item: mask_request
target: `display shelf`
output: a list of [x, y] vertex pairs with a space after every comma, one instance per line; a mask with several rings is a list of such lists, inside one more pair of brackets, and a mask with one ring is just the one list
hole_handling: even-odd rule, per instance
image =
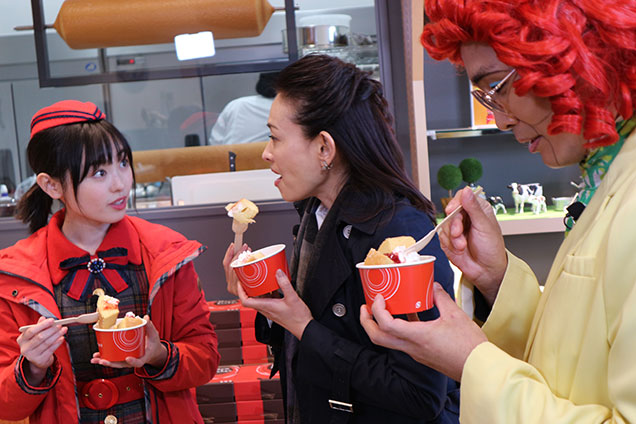
[[427, 130], [427, 136], [432, 140], [452, 138], [461, 138], [476, 137], [488, 135], [511, 134], [508, 132], [502, 131], [497, 128], [456, 128], [454, 129], [445, 129]]
[[563, 221], [564, 217], [564, 212], [559, 213], [555, 211], [547, 211], [549, 212], [536, 215], [529, 212], [518, 214], [497, 215], [497, 219], [504, 236], [509, 235], [535, 234], [540, 233], [545, 233], [564, 232], [565, 226]]

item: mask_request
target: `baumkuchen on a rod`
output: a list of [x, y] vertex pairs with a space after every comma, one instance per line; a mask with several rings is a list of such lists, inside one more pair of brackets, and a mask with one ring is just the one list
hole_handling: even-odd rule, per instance
[[275, 10], [266, 0], [83, 0], [65, 0], [61, 7], [53, 27], [71, 48], [80, 49], [167, 43], [173, 42], [175, 35], [205, 31], [212, 31], [215, 39], [251, 37], [260, 35]]

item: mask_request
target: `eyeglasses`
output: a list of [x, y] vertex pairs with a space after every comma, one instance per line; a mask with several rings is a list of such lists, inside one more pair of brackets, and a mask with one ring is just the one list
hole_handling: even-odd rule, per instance
[[513, 69], [500, 81], [491, 89], [488, 91], [484, 91], [480, 89], [474, 89], [471, 93], [475, 98], [478, 102], [491, 111], [495, 111], [503, 113], [508, 113], [505, 107], [499, 102], [494, 97], [501, 89], [506, 83], [515, 73], [517, 69]]

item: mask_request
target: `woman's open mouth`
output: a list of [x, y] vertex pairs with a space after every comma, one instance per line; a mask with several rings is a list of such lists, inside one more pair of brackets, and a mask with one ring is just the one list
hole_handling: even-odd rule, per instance
[[126, 208], [127, 204], [127, 197], [122, 197], [111, 203], [110, 202], [110, 206], [118, 210], [121, 210]]

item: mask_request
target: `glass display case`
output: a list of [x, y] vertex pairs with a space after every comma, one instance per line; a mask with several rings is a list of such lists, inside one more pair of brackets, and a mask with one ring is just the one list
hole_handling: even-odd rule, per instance
[[[295, 28], [295, 9], [293, 0], [284, 0], [283, 4], [272, 5], [268, 0], [192, 0], [183, 8], [176, 2], [157, 2], [153, 0], [114, 0], [96, 3], [73, 0], [60, 3], [48, 0], [46, 10], [44, 0], [31, 0], [33, 26], [17, 26], [16, 29], [31, 29], [33, 33], [40, 87], [54, 87], [164, 79], [174, 79], [236, 73], [278, 70], [297, 59], [296, 31], [287, 31], [285, 44], [289, 43], [295, 47], [284, 52], [277, 48], [277, 27]], [[212, 56], [183, 61], [175, 52], [177, 36], [191, 36], [203, 31], [209, 33]], [[70, 58], [83, 58], [86, 62], [85, 66], [64, 70], [52, 64]]]
[[[139, 183], [152, 163], [161, 163], [174, 176], [188, 177], [212, 172], [229, 174], [235, 180], [244, 180], [253, 173], [241, 169], [269, 172], [267, 164], [246, 163], [246, 159], [261, 160], [258, 150], [264, 148], [265, 140], [246, 143], [210, 144], [210, 135], [224, 108], [237, 98], [255, 96], [255, 87], [262, 72], [261, 60], [287, 60], [283, 48], [283, 30], [289, 27], [284, 11], [274, 11], [260, 37], [217, 40], [217, 57], [201, 61], [223, 60], [227, 64], [238, 59], [258, 65], [238, 72], [164, 78], [148, 68], [168, 66], [176, 62], [174, 48], [171, 44], [106, 48], [101, 54], [95, 49], [75, 50], [69, 48], [53, 29], [46, 30], [51, 78], [84, 77], [107, 69], [111, 72], [126, 71], [137, 75], [137, 79], [94, 83], [85, 78], [78, 83], [40, 86], [33, 30], [14, 32], [13, 26], [33, 24], [29, 1], [1, 0], [7, 5], [0, 27], [0, 110], [0, 175], [13, 193], [18, 183], [29, 184], [32, 173], [25, 161], [25, 151], [29, 138], [29, 121], [37, 110], [58, 100], [75, 99], [95, 102], [125, 135], [132, 146]], [[302, 55], [312, 49], [323, 49], [372, 72], [383, 83], [384, 92], [395, 116], [394, 128], [410, 169], [417, 174], [420, 164], [411, 158], [418, 152], [413, 134], [415, 122], [412, 110], [415, 88], [422, 87], [421, 76], [412, 83], [413, 67], [420, 62], [411, 59], [411, 50], [420, 53], [411, 21], [422, 16], [423, 0], [299, 0], [294, 3], [296, 21], [305, 16], [339, 14], [351, 15], [348, 45], [313, 46], [296, 42], [297, 49]], [[171, 184], [162, 173], [149, 174], [135, 190], [139, 201], [130, 205], [129, 213], [171, 228], [209, 247], [204, 259], [196, 263], [201, 285], [209, 299], [228, 298], [220, 260], [233, 236], [222, 200], [200, 205], [172, 206]], [[259, 219], [250, 230], [246, 242], [255, 247], [268, 245], [273, 241], [293, 246], [291, 224], [299, 219], [293, 204], [279, 200], [259, 202]], [[6, 247], [29, 234], [26, 226], [13, 218], [1, 217], [0, 222], [0, 248]], [[40, 0], [45, 12], [44, 23], [53, 23], [64, 0]], [[288, 3], [283, 0], [268, 0], [275, 7], [283, 7]], [[240, 196], [239, 192], [231, 192], [233, 202]]]
[[[126, 136], [136, 155], [145, 158], [142, 153], [164, 151], [167, 156], [178, 157], [184, 149], [194, 149], [185, 156], [210, 150], [213, 144], [228, 148], [236, 143], [211, 141], [211, 133], [223, 111], [233, 100], [257, 95], [255, 88], [261, 74], [278, 70], [300, 55], [316, 52], [330, 54], [358, 65], [385, 83], [388, 98], [393, 99], [391, 80], [394, 66], [399, 69], [400, 63], [392, 63], [391, 32], [386, 30], [388, 19], [400, 9], [387, 1], [359, 0], [320, 1], [316, 0], [265, 0], [274, 10], [259, 36], [216, 39], [216, 56], [179, 63], [173, 43], [72, 49], [57, 30], [45, 27], [57, 20], [61, 13], [62, 0], [32, 0], [19, 4], [29, 12], [18, 13], [14, 26], [33, 25], [33, 30], [15, 31], [11, 28], [0, 29], [0, 43], [4, 48], [4, 62], [0, 64], [0, 149], [1, 176], [12, 193], [21, 181], [25, 181], [32, 175], [24, 155], [29, 137], [29, 120], [37, 110], [56, 101], [71, 98], [95, 102]], [[138, 206], [168, 206], [171, 202], [170, 184], [166, 177], [156, 181], [144, 181], [137, 188]], [[308, 31], [317, 34], [319, 26], [326, 26], [334, 34], [326, 43], [318, 43], [308, 37], [296, 37]], [[214, 164], [215, 171], [241, 171], [240, 167], [233, 169], [224, 149], [223, 165]], [[348, 29], [331, 20], [337, 16], [347, 16]], [[410, 141], [402, 139], [406, 155], [410, 154]], [[25, 16], [33, 16], [33, 22], [24, 21]], [[265, 133], [258, 142], [268, 140]], [[315, 17], [324, 20], [316, 24]]]

